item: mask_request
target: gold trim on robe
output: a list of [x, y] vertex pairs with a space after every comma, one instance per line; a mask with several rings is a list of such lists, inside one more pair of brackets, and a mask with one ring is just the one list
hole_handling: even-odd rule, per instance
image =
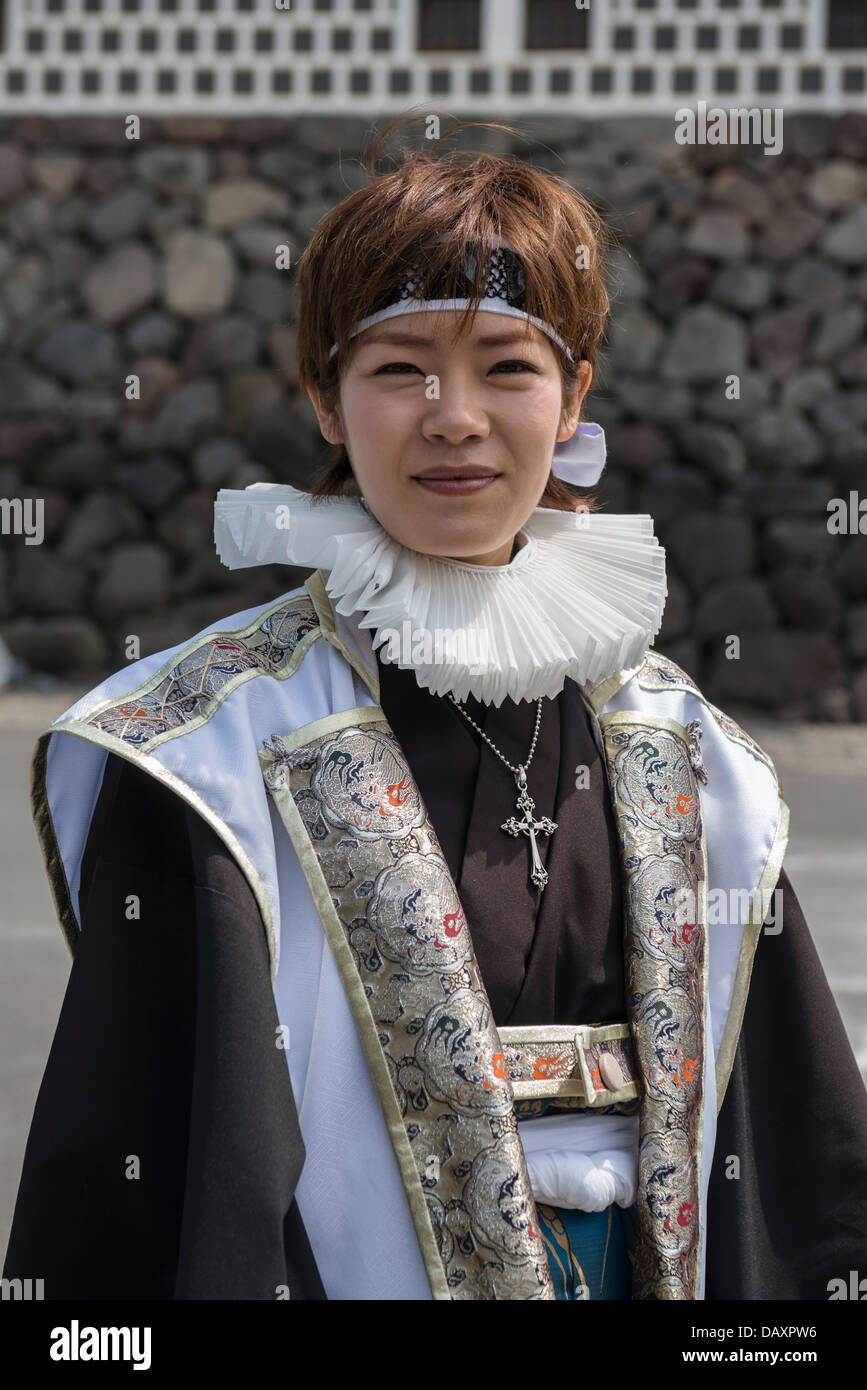
[[556, 1299], [517, 1125], [505, 1059], [457, 891], [417, 785], [396, 736], [380, 708], [365, 706], [323, 718], [283, 737], [273, 735], [259, 752], [264, 777], [305, 873], [356, 1021], [400, 1171], [434, 1299]]
[[701, 1265], [701, 1156], [706, 1085], [708, 968], [706, 852], [698, 779], [689, 758], [690, 734], [677, 721], [630, 710], [600, 715], [612, 804], [619, 835], [624, 909], [624, 959], [627, 1015], [645, 1091], [640, 1105], [636, 1241], [632, 1296], [636, 1299], [679, 1300], [697, 1298]]
[[751, 905], [749, 917], [744, 927], [736, 973], [723, 1036], [717, 1053], [715, 1073], [717, 1115], [721, 1110], [730, 1078], [742, 1026], [755, 954], [766, 910], [764, 905], [780, 876], [789, 839], [790, 811], [783, 797], [779, 777], [772, 759], [740, 725], [706, 697], [689, 675], [672, 660], [651, 648], [638, 668], [620, 670], [605, 680], [581, 688], [585, 704], [596, 722], [603, 707], [634, 677], [640, 689], [649, 692], [674, 691], [690, 695], [705, 707], [726, 738], [750, 753], [770, 771], [775, 781], [778, 804], [778, 818], [771, 846], [761, 874], [750, 899]]

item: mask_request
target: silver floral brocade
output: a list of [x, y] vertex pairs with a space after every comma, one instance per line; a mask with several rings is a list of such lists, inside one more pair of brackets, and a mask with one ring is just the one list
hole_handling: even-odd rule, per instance
[[240, 630], [225, 630], [201, 636], [175, 656], [143, 685], [119, 701], [114, 700], [90, 713], [84, 722], [143, 751], [150, 751], [158, 744], [207, 721], [240, 682], [262, 674], [285, 680], [296, 668], [306, 649], [302, 639], [319, 635], [319, 619], [309, 595], [303, 594], [282, 602], [259, 614], [253, 623]]
[[723, 732], [731, 741], [748, 750], [776, 775], [774, 765], [770, 757], [750, 735], [734, 720], [704, 696], [695, 683], [675, 662], [653, 650], [649, 650], [642, 665], [635, 678], [640, 688], [646, 691], [675, 690], [687, 692], [699, 698], [712, 715]]
[[[319, 909], [330, 941], [334, 932], [344, 956], [344, 983], [361, 981], [385, 1064], [378, 1084], [383, 1107], [396, 1101], [413, 1156], [402, 1173], [407, 1192], [419, 1177], [445, 1280], [453, 1299], [550, 1299], [554, 1296], [517, 1126], [517, 1114], [532, 1113], [533, 1102], [515, 1102], [513, 1084], [541, 1060], [549, 1068], [557, 1053], [513, 1046], [495, 1027], [458, 894], [403, 751], [386, 718], [374, 718], [311, 739], [272, 736], [260, 754], [265, 780], [296, 843], [309, 841], [325, 885], [320, 895], [335, 911]], [[617, 1056], [636, 1076], [642, 1094], [620, 1110], [639, 1113], [638, 1214], [632, 1298], [688, 1300], [698, 1297], [701, 1246], [700, 1156], [705, 1086], [704, 1006], [707, 987], [704, 845], [699, 787], [687, 731], [675, 722], [617, 713], [599, 717], [609, 788], [618, 831], [623, 900], [628, 1045], [585, 1056], [594, 1088], [596, 1064], [610, 1073]], [[581, 1098], [557, 1095], [551, 1110], [584, 1108]]]
[[645, 1087], [640, 1114], [636, 1247], [632, 1297], [638, 1299], [685, 1300], [697, 1298], [700, 1245], [700, 1153], [705, 1064], [704, 1007], [707, 984], [704, 909], [705, 865], [700, 797], [687, 741], [669, 728], [618, 717], [613, 723], [600, 719], [609, 769], [609, 784], [619, 837], [624, 900], [624, 952], [627, 1014], [637, 1062]]
[[290, 792], [311, 843], [367, 999], [424, 1194], [438, 1253], [452, 1299], [550, 1300], [555, 1297], [517, 1125], [505, 1060], [459, 898], [433, 827], [398, 740], [385, 719], [343, 729], [291, 749], [276, 735], [263, 747], [264, 780], [272, 793]]

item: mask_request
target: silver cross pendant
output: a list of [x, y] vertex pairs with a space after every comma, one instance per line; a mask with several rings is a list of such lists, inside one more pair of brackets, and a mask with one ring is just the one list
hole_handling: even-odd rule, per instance
[[522, 833], [529, 835], [532, 860], [531, 880], [540, 890], [544, 890], [548, 880], [548, 875], [540, 860], [536, 840], [536, 832], [543, 832], [550, 836], [557, 827], [556, 823], [546, 816], [538, 820], [534, 819], [535, 804], [527, 790], [527, 780], [524, 765], [519, 765], [519, 771], [514, 776], [519, 789], [517, 808], [524, 816], [519, 820], [513, 815], [500, 826], [514, 837]]

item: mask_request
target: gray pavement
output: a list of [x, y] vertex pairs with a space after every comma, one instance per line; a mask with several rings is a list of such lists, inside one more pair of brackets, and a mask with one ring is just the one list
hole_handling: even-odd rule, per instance
[[[0, 882], [4, 885], [0, 905], [0, 1251], [5, 1249], [33, 1106], [55, 1029], [71, 959], [58, 925], [30, 813], [29, 764], [35, 737], [81, 693], [73, 690], [44, 695], [0, 694], [0, 827]], [[867, 849], [867, 726], [771, 724], [730, 707], [726, 711], [749, 731], [774, 759], [791, 813], [790, 842], [784, 863], [804, 911], [861, 1070], [867, 1082]]]

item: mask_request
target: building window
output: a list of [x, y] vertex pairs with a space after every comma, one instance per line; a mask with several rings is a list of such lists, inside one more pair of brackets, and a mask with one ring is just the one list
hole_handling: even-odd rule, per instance
[[313, 50], [314, 42], [314, 38], [313, 31], [306, 29], [297, 29], [293, 35], [293, 47], [296, 52], [309, 52]]
[[213, 70], [201, 69], [195, 72], [195, 88], [196, 92], [204, 94], [209, 94], [213, 92], [215, 87], [215, 76]]
[[234, 30], [229, 28], [221, 28], [216, 31], [215, 46], [215, 51], [221, 53], [229, 53], [234, 52], [236, 43], [236, 34]]
[[451, 90], [451, 72], [447, 69], [440, 69], [436, 70], [432, 70], [429, 75], [429, 92], [436, 95], [441, 94], [448, 94]]
[[80, 79], [80, 89], [83, 94], [97, 94], [101, 89], [101, 75], [98, 69], [86, 69], [81, 72]]
[[715, 89], [718, 94], [737, 92], [737, 69], [730, 67], [725, 67], [716, 69], [715, 76]]
[[572, 89], [572, 73], [570, 69], [566, 69], [561, 68], [551, 70], [549, 78], [549, 92], [553, 95], [557, 95], [568, 94]]
[[758, 69], [757, 76], [757, 90], [761, 92], [775, 92], [779, 90], [780, 80], [779, 70], [775, 68], [762, 67]]
[[469, 91], [473, 94], [484, 95], [490, 93], [491, 89], [491, 75], [489, 69], [475, 69], [470, 71]]
[[193, 29], [184, 29], [178, 31], [176, 37], [176, 48], [179, 53], [186, 53], [195, 52], [197, 47], [197, 32]]
[[64, 52], [73, 53], [79, 53], [83, 51], [83, 36], [81, 30], [75, 29], [65, 30], [63, 36], [63, 48]]
[[804, 92], [818, 92], [823, 90], [824, 84], [824, 75], [821, 68], [817, 66], [804, 67], [800, 71], [800, 90]]
[[803, 29], [801, 25], [793, 24], [781, 26], [780, 33], [780, 48], [786, 50], [799, 49], [803, 47]]
[[691, 68], [680, 67], [674, 70], [672, 78], [672, 91], [677, 94], [690, 93], [695, 90], [695, 70]]
[[139, 74], [134, 69], [123, 69], [119, 72], [117, 85], [118, 91], [122, 94], [134, 94], [138, 92], [139, 86]]
[[120, 7], [121, 11], [128, 13], [138, 13], [140, 8], [140, 0], [121, 0]]
[[653, 92], [655, 87], [654, 76], [654, 69], [643, 67], [634, 69], [632, 76], [631, 88], [634, 93], [648, 93]]
[[588, 10], [577, 10], [574, 5], [564, 4], [559, 0], [527, 0], [525, 7], [525, 49], [530, 50], [557, 49], [576, 49], [583, 50], [588, 47]]
[[116, 29], [106, 29], [101, 36], [101, 48], [103, 52], [116, 52], [120, 51], [120, 32]]
[[311, 76], [311, 84], [310, 89], [313, 94], [322, 95], [331, 93], [332, 87], [332, 72], [328, 69], [314, 69]]
[[368, 94], [371, 89], [371, 74], [369, 70], [365, 69], [357, 69], [351, 71], [350, 78], [350, 89], [353, 94]]
[[351, 50], [353, 45], [353, 35], [351, 29], [344, 27], [335, 29], [332, 33], [332, 50], [336, 52], [346, 52]]
[[233, 89], [235, 93], [243, 95], [252, 93], [254, 90], [254, 76], [252, 70], [248, 69], [237, 69], [233, 75]]
[[159, 34], [157, 30], [151, 29], [142, 29], [139, 34], [139, 50], [144, 53], [147, 52], [157, 52], [159, 45]]
[[832, 48], [867, 47], [867, 6], [863, 0], [828, 0], [827, 21], [827, 47]]
[[409, 69], [403, 68], [391, 70], [389, 82], [389, 89], [391, 94], [398, 95], [405, 95], [411, 93], [411, 73]]
[[695, 42], [697, 50], [712, 50], [718, 47], [719, 37], [718, 27], [714, 25], [700, 25], [696, 27], [695, 36]]
[[419, 0], [417, 16], [417, 49], [422, 52], [439, 50], [470, 51], [479, 49], [481, 40], [481, 0]]
[[633, 28], [629, 26], [616, 26], [613, 31], [612, 36], [612, 47], [616, 50], [632, 50], [634, 46], [635, 32]]
[[274, 47], [274, 35], [272, 31], [267, 29], [257, 29], [254, 34], [254, 48], [256, 52], [272, 52]]
[[654, 44], [656, 49], [662, 51], [669, 51], [674, 50], [677, 46], [677, 31], [675, 26], [669, 25], [656, 27], [654, 38]]
[[532, 89], [532, 81], [531, 72], [527, 69], [513, 69], [510, 74], [510, 91], [512, 94], [519, 95], [529, 94]]
[[292, 74], [290, 70], [286, 69], [277, 69], [272, 74], [271, 86], [273, 95], [284, 95], [292, 91]]
[[370, 46], [372, 51], [379, 52], [390, 52], [392, 49], [392, 43], [393, 35], [391, 30], [386, 28], [378, 28], [371, 31], [371, 39]]
[[613, 74], [611, 69], [606, 67], [601, 67], [592, 69], [590, 88], [593, 93], [610, 93], [613, 89]]
[[40, 53], [44, 51], [45, 45], [44, 31], [32, 29], [26, 32], [25, 41], [25, 45], [27, 53]]
[[169, 95], [175, 92], [177, 83], [176, 78], [176, 73], [170, 69], [159, 69], [157, 75], [157, 80], [156, 85], [159, 93]]
[[6, 90], [11, 95], [18, 95], [23, 94], [26, 90], [26, 77], [23, 69], [11, 69], [7, 71], [6, 86]]
[[760, 29], [758, 25], [742, 25], [738, 27], [737, 38], [738, 48], [742, 50], [749, 50], [753, 51], [758, 50], [760, 43]]
[[864, 91], [865, 85], [865, 68], [848, 67], [843, 69], [842, 76], [842, 90], [845, 92], [860, 92]]

